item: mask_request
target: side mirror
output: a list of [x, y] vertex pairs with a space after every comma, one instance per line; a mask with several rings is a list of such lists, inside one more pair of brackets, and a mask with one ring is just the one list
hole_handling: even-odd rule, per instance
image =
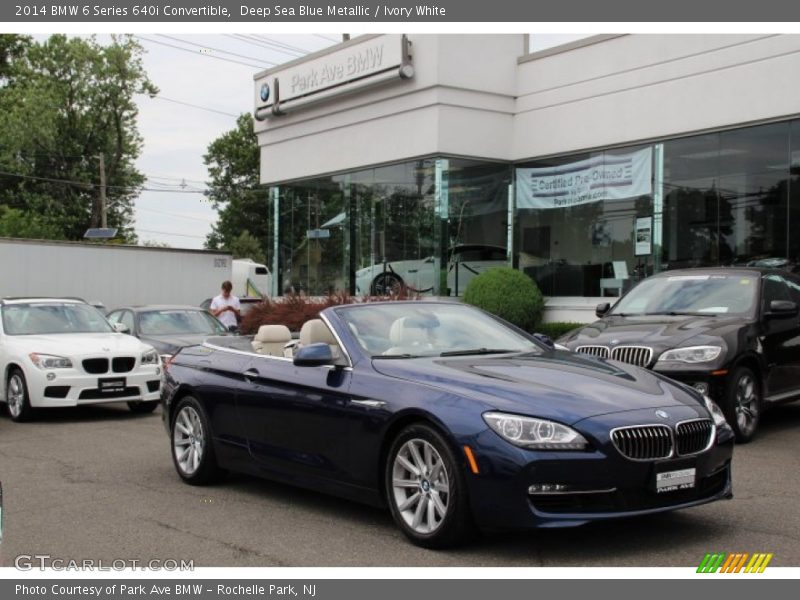
[[239, 332], [238, 325], [231, 325], [227, 327], [229, 333], [234, 333], [234, 334]]
[[610, 303], [601, 303], [596, 306], [595, 314], [598, 318], [602, 318], [607, 314], [611, 307]]
[[765, 316], [769, 318], [786, 318], [798, 315], [799, 310], [796, 302], [784, 300], [774, 300], [770, 302], [769, 310]]
[[128, 326], [120, 322], [117, 322], [113, 324], [113, 326], [114, 330], [119, 333], [129, 334], [130, 330]]
[[556, 348], [554, 341], [547, 335], [539, 333], [533, 333], [533, 337], [540, 342], [552, 349]]
[[293, 359], [293, 365], [303, 367], [312, 367], [330, 365], [334, 365], [334, 359], [333, 354], [329, 345], [324, 343], [316, 343], [301, 347], [297, 350]]

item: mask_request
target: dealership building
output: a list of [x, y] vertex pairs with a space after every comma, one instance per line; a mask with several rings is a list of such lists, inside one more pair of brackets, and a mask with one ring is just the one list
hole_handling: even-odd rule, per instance
[[273, 293], [294, 289], [316, 295], [342, 289], [359, 295], [401, 283], [423, 294], [460, 296], [471, 277], [488, 267], [509, 265], [533, 278], [548, 299], [546, 319], [591, 321], [596, 303], [620, 294], [642, 278], [663, 270], [685, 267], [745, 264], [766, 259], [798, 260], [800, 253], [800, 77], [800, 35], [606, 35], [590, 37], [542, 51], [530, 52], [528, 35], [389, 35], [361, 36], [256, 75], [255, 86], [256, 129], [261, 151], [261, 182], [269, 187]]

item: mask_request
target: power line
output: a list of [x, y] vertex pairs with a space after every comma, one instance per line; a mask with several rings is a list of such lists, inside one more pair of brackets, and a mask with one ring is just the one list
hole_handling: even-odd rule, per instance
[[326, 36], [322, 34], [313, 34], [314, 36], [330, 41], [338, 43], [342, 42], [341, 41], [340, 39], [332, 38], [328, 36]]
[[245, 36], [241, 34], [222, 34], [239, 42], [243, 42], [262, 49], [267, 49], [274, 50], [262, 42], [249, 39]]
[[240, 54], [193, 42], [179, 38], [163, 34], [156, 34], [160, 37], [172, 40], [181, 43], [194, 46], [232, 56], [248, 60], [252, 60], [266, 63], [266, 66], [275, 66], [278, 64], [273, 62], [264, 60], [260, 58]]
[[[86, 188], [96, 188], [101, 186], [94, 183], [63, 179], [43, 177], [27, 175], [0, 170], [0, 175], [30, 180], [42, 181], [80, 186]], [[205, 195], [206, 191], [156, 189], [143, 187], [107, 185], [106, 189], [115, 189], [131, 191], [141, 191], [188, 194], [201, 194]]]
[[[84, 154], [80, 155], [67, 155], [48, 153], [36, 153], [18, 152], [18, 156], [29, 157], [70, 158], [71, 159], [89, 159], [93, 160], [98, 157], [95, 155], [88, 155]], [[152, 173], [141, 173], [149, 179], [153, 179], [172, 180], [176, 181], [197, 183], [205, 185], [207, 181], [203, 180], [196, 180], [178, 176], [171, 175], [171, 176], [160, 175]]]
[[152, 173], [143, 173], [150, 178], [161, 179], [174, 180], [178, 180], [195, 183], [206, 184], [206, 181], [200, 180], [196, 180], [183, 177], [175, 176], [170, 176], [160, 175]]
[[239, 39], [243, 41], [252, 43], [275, 52], [279, 52], [295, 58], [301, 57], [309, 52], [306, 50], [291, 50], [275, 44], [268, 40], [260, 39], [252, 35], [246, 34], [233, 34]]
[[188, 234], [183, 234], [168, 232], [158, 231], [143, 229], [135, 228], [136, 232], [141, 232], [162, 235], [183, 237], [199, 239], [206, 239], [205, 236], [192, 235]]
[[177, 104], [194, 108], [198, 109], [231, 117], [238, 118], [240, 115], [235, 114], [219, 110], [174, 99], [165, 97], [161, 95], [155, 95], [154, 98]]
[[292, 51], [298, 52], [302, 54], [307, 54], [309, 51], [301, 47], [293, 46], [266, 36], [262, 35], [254, 34], [250, 34], [255, 38], [263, 41], [269, 44], [285, 48]]
[[153, 43], [190, 53], [195, 56], [205, 57], [250, 67], [255, 69], [262, 68], [262, 65], [252, 64], [211, 54], [203, 54], [184, 47], [177, 46], [173, 44], [139, 36], [134, 36], [136, 38], [149, 43]]
[[209, 225], [212, 225], [214, 221], [197, 217], [175, 213], [137, 206], [136, 208], [136, 212], [141, 211], [149, 212], [171, 216], [173, 217], [191, 220], [198, 221], [205, 223]]

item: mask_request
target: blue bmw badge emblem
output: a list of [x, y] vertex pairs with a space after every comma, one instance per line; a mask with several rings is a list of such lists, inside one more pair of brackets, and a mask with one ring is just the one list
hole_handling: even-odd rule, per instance
[[662, 419], [668, 419], [670, 415], [666, 412], [662, 410], [656, 410], [655, 412], [656, 416], [660, 417]]
[[266, 102], [269, 98], [270, 94], [270, 90], [268, 84], [267, 85], [266, 83], [261, 86], [260, 91], [260, 97], [263, 102]]

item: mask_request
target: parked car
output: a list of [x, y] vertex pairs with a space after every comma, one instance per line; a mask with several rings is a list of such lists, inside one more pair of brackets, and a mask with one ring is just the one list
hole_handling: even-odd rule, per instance
[[[387, 295], [405, 286], [414, 292], [425, 293], [434, 290], [434, 281], [439, 279], [437, 258], [432, 256], [417, 260], [393, 261], [370, 266], [356, 271], [356, 294]], [[462, 295], [471, 279], [491, 267], [508, 266], [507, 251], [504, 247], [472, 244], [455, 246], [449, 250], [447, 286], [451, 295]]]
[[128, 333], [153, 346], [160, 354], [164, 363], [181, 347], [199, 344], [208, 336], [225, 335], [228, 330], [216, 317], [199, 307], [176, 305], [148, 305], [125, 307], [116, 309], [108, 314], [108, 320], [114, 325], [119, 323], [118, 330]]
[[180, 478], [192, 485], [215, 480], [226, 469], [246, 472], [372, 504], [387, 504], [398, 526], [414, 544], [439, 548], [463, 541], [474, 526], [486, 530], [573, 526], [591, 521], [674, 510], [731, 496], [730, 465], [734, 436], [715, 404], [694, 390], [637, 367], [549, 348], [524, 332], [476, 308], [462, 304], [435, 302], [386, 302], [329, 307], [302, 327], [298, 348], [287, 358], [288, 328], [277, 324], [260, 327], [258, 353], [246, 336], [210, 338], [201, 346], [184, 348], [174, 356], [166, 371], [162, 403], [173, 463]]
[[577, 352], [643, 366], [691, 386], [714, 399], [721, 407], [741, 443], [753, 439], [763, 410], [775, 403], [800, 399], [800, 320], [797, 313], [800, 300], [800, 278], [786, 271], [763, 268], [727, 267], [668, 271], [646, 279], [620, 299], [612, 308], [606, 303], [597, 306], [598, 321], [559, 338], [558, 342]]
[[161, 374], [159, 356], [152, 346], [115, 331], [100, 311], [81, 300], [52, 298], [17, 298], [0, 300], [0, 399], [6, 403], [11, 418], [16, 422], [30, 419], [35, 408], [42, 407], [61, 407], [112, 402], [126, 402], [133, 412], [150, 412], [158, 405]]

